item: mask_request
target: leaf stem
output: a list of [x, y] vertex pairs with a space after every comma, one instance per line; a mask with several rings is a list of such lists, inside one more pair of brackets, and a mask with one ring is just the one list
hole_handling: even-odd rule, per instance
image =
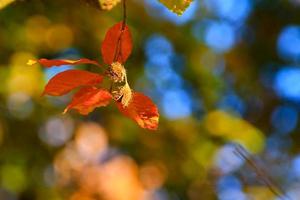
[[257, 162], [252, 158], [248, 154], [247, 150], [242, 146], [238, 144], [236, 144], [236, 147], [234, 151], [235, 154], [246, 161], [249, 165], [249, 166], [253, 168], [256, 174], [261, 180], [269, 189], [271, 192], [281, 199], [283, 199], [283, 197], [286, 197], [290, 200], [290, 197], [286, 195], [285, 196], [286, 192], [267, 174], [267, 172], [255, 163]]
[[125, 28], [127, 17], [126, 1], [127, 0], [124, 0], [122, 1], [123, 5], [123, 19], [122, 30], [126, 29]]
[[[119, 37], [118, 36], [117, 44], [114, 55], [114, 57], [113, 61], [116, 62], [120, 55], [122, 58], [122, 37], [126, 27], [127, 13], [126, 4], [126, 0], [122, 0], [122, 4], [123, 14], [122, 24]], [[112, 92], [114, 86], [114, 82], [112, 80], [110, 87], [110, 92]], [[125, 80], [127, 85], [127, 75], [125, 75]]]
[[122, 41], [122, 37], [126, 27], [127, 13], [126, 4], [126, 0], [124, 0], [122, 1], [123, 9], [123, 17], [122, 24], [120, 32], [121, 32], [118, 38], [117, 45], [114, 56], [114, 62], [117, 61], [119, 56], [122, 55], [121, 47], [122, 45], [121, 46]]

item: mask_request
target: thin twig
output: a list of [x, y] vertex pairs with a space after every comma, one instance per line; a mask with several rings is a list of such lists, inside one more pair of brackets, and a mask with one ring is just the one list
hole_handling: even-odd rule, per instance
[[122, 37], [126, 27], [127, 14], [126, 7], [126, 0], [124, 0], [122, 1], [123, 9], [123, 17], [122, 24], [120, 32], [121, 32], [118, 38], [117, 45], [114, 56], [114, 61], [117, 61], [118, 57], [121, 55], [122, 58], [122, 50], [121, 52], [122, 44]]
[[125, 28], [127, 17], [126, 1], [127, 0], [123, 0], [123, 19], [122, 30], [126, 29]]
[[[122, 49], [121, 51], [122, 45], [122, 37], [126, 27], [127, 14], [126, 5], [126, 0], [123, 0], [122, 3], [123, 15], [122, 24], [120, 32], [121, 32], [119, 36], [117, 41], [117, 45], [115, 50], [114, 57], [113, 61], [115, 62], [117, 61], [119, 56], [123, 57], [122, 56]], [[112, 81], [110, 87], [110, 92], [112, 92], [114, 84]], [[127, 80], [126, 81], [127, 83]]]
[[273, 193], [281, 199], [283, 200], [284, 195], [287, 199], [289, 199], [291, 198], [286, 195], [285, 195], [285, 191], [279, 186], [278, 186], [272, 178], [267, 174], [265, 170], [264, 170], [256, 164], [255, 160], [251, 158], [249, 154], [242, 146], [237, 144], [234, 152], [235, 154], [245, 160], [254, 170], [256, 174], [266, 185], [270, 190]]

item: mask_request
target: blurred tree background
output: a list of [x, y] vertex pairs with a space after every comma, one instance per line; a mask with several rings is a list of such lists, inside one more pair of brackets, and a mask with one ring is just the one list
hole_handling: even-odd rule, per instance
[[[0, 199], [7, 200], [156, 200], [300, 200], [300, 144], [299, 140], [300, 82], [300, 0], [195, 0], [181, 16], [174, 14], [156, 0], [127, 0], [128, 22], [133, 35], [134, 50], [126, 65], [130, 83], [135, 90], [147, 93], [160, 108], [160, 123], [158, 131], [154, 132], [141, 129], [135, 123], [121, 115], [114, 106], [98, 109], [86, 118], [74, 112], [62, 115], [62, 111], [70, 100], [71, 95], [56, 98], [40, 96], [46, 81], [61, 71], [75, 68], [71, 66], [55, 67], [46, 69], [39, 66], [26, 66], [27, 60], [41, 58], [58, 59], [65, 58], [74, 59], [83, 57], [101, 60], [100, 51], [101, 43], [108, 28], [122, 20], [122, 9], [120, 4], [110, 11], [102, 11], [97, 0], [0, 0], [0, 181]], [[97, 72], [97, 67], [83, 65], [79, 67]], [[238, 143], [246, 150], [239, 153]]]

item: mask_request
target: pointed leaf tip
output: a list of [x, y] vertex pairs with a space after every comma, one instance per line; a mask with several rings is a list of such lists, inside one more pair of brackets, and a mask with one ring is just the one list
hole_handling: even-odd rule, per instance
[[130, 103], [126, 108], [122, 104], [118, 102], [117, 105], [121, 113], [135, 121], [139, 126], [145, 129], [153, 130], [157, 130], [159, 121], [159, 114], [157, 106], [154, 104], [150, 98], [142, 94], [143, 93], [134, 92], [133, 95], [132, 99]]
[[[43, 66], [48, 68], [56, 66], [56, 67], [66, 65], [73, 65], [86, 64], [90, 64], [98, 66], [100, 66], [100, 64], [96, 61], [85, 58], [80, 59], [76, 60], [62, 59], [55, 59], [51, 60], [43, 58], [36, 61], [32, 60], [28, 61], [28, 63], [32, 63], [34, 64], [37, 63], [37, 62]], [[32, 62], [36, 62], [34, 63]]]
[[30, 65], [31, 66], [37, 63], [37, 61], [35, 60], [30, 59], [29, 61], [28, 59], [27, 65]]

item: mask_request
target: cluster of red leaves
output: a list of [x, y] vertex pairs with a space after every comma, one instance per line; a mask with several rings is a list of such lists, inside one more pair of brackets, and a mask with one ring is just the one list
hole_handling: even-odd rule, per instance
[[[121, 113], [137, 122], [140, 127], [152, 130], [156, 130], [158, 126], [159, 116], [158, 110], [156, 106], [150, 98], [138, 92], [132, 92], [131, 98], [127, 106], [121, 103], [122, 96], [118, 99], [114, 99], [112, 92], [100, 87], [102, 81], [105, 75], [93, 73], [87, 71], [72, 69], [60, 73], [53, 77], [47, 84], [43, 93], [44, 95], [59, 96], [64, 95], [75, 89], [78, 89], [71, 102], [64, 111], [64, 113], [71, 109], [76, 109], [81, 115], [86, 115], [93, 111], [95, 108], [108, 105], [111, 100], [115, 100], [117, 106]], [[104, 63], [110, 65], [115, 62], [122, 64], [125, 63], [132, 51], [132, 43], [131, 34], [128, 27], [125, 23], [120, 22], [109, 29], [102, 44], [101, 51]], [[56, 60], [40, 59], [36, 61], [31, 60], [27, 63], [31, 65], [37, 63], [37, 62], [46, 67], [67, 65], [90, 64], [95, 65], [100, 67], [100, 64], [96, 61], [84, 58], [77, 60]]]

